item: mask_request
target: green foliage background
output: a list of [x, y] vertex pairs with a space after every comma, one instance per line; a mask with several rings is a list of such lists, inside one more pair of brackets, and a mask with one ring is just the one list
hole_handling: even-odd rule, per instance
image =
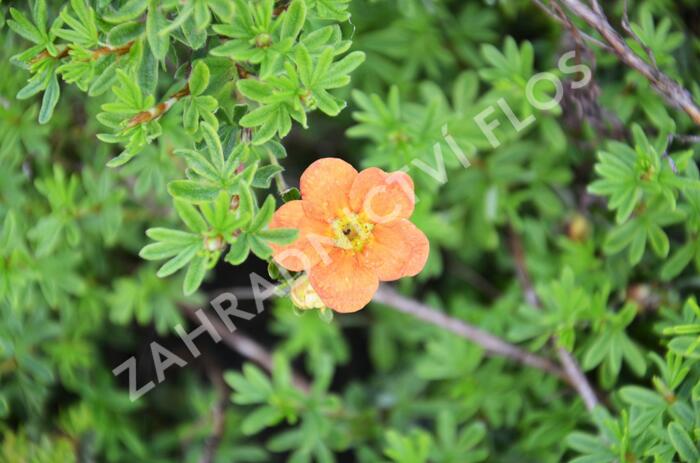
[[[575, 47], [564, 29], [526, 0], [455, 1], [421, 0], [186, 0], [69, 1], [2, 2], [0, 85], [0, 462], [202, 462], [217, 434], [214, 462], [554, 462], [700, 462], [700, 309], [694, 296], [700, 286], [700, 185], [696, 148], [675, 139], [698, 131], [685, 114], [669, 108], [643, 77], [597, 47], [582, 52], [595, 80], [550, 111], [539, 111], [525, 97], [526, 82], [537, 72], [552, 72], [566, 83], [575, 77], [556, 68], [560, 54]], [[129, 400], [127, 379], [110, 371], [133, 354], [139, 362], [139, 385], [153, 377], [149, 345], [154, 340], [187, 357], [173, 327], [186, 321], [185, 313], [233, 286], [247, 285], [250, 271], [265, 273], [271, 242], [287, 243], [296, 233], [266, 229], [273, 211], [311, 160], [330, 155], [392, 171], [411, 164], [419, 201], [413, 219], [431, 240], [431, 255], [426, 269], [415, 279], [399, 282], [402, 292], [530, 350], [552, 358], [557, 345], [573, 353], [601, 398], [601, 406], [590, 413], [570, 387], [556, 377], [492, 356], [457, 336], [376, 303], [351, 317], [296, 311], [286, 298], [240, 328], [275, 354], [272, 375], [220, 344], [209, 344], [203, 356], [184, 368], [167, 369], [167, 380], [135, 403]], [[664, 70], [700, 98], [700, 1], [647, 0], [630, 2], [631, 25]], [[513, 241], [522, 241], [523, 259], [542, 307], [531, 305], [517, 276]], [[493, 106], [500, 146], [493, 148], [473, 117]], [[504, 98], [519, 120], [537, 117], [526, 130], [516, 131], [496, 102]], [[437, 168], [436, 144], [444, 154], [446, 182], [440, 183], [415, 165]], [[467, 170], [452, 156], [447, 132], [472, 162]], [[292, 368], [312, 379], [310, 392], [301, 391], [293, 380]], [[605, 3], [612, 19], [623, 15], [622, 0]], [[223, 410], [223, 428], [217, 428], [214, 410]], [[628, 43], [643, 57], [644, 49], [631, 38]]]

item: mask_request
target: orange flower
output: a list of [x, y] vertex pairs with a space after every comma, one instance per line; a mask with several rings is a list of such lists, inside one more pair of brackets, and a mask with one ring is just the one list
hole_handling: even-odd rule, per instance
[[424, 268], [429, 252], [429, 243], [425, 235], [408, 220], [413, 211], [415, 201], [412, 178], [402, 172], [387, 173], [377, 168], [369, 168], [359, 173], [347, 162], [336, 158], [323, 158], [312, 163], [301, 176], [300, 187], [302, 199], [285, 203], [275, 213], [269, 228], [294, 228], [300, 230], [296, 242], [283, 246], [275, 245], [273, 257], [278, 264], [291, 271], [306, 271], [311, 285], [326, 306], [338, 312], [353, 312], [361, 309], [369, 302], [376, 291], [380, 281], [392, 281], [407, 276], [414, 276]]

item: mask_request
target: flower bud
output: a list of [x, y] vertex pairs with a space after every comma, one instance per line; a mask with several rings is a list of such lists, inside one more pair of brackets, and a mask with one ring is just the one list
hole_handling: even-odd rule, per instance
[[303, 273], [292, 285], [290, 295], [292, 301], [295, 306], [301, 309], [319, 309], [325, 307], [320, 298], [311, 285], [307, 275]]

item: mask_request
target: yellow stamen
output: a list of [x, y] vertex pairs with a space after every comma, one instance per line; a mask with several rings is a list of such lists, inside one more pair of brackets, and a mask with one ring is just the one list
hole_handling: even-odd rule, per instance
[[340, 248], [360, 252], [371, 238], [374, 225], [363, 214], [359, 215], [349, 211], [345, 210], [339, 216], [331, 225], [335, 235], [335, 245]]

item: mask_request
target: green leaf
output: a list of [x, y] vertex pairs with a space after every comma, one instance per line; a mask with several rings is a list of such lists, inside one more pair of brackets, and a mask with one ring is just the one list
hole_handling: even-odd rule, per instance
[[206, 271], [207, 257], [203, 255], [200, 255], [193, 258], [186, 273], [183, 283], [183, 291], [185, 295], [191, 295], [199, 288], [204, 278]]
[[306, 9], [306, 5], [304, 0], [293, 0], [290, 4], [285, 13], [283, 19], [281, 34], [282, 38], [290, 37], [295, 39], [301, 31], [304, 25], [307, 12]]
[[267, 241], [282, 245], [289, 244], [293, 242], [297, 239], [299, 234], [297, 229], [284, 229], [280, 228], [278, 229], [273, 229], [263, 230], [258, 233], [257, 236]]
[[200, 176], [206, 178], [212, 182], [219, 180], [220, 176], [218, 171], [204, 155], [198, 151], [187, 149], [177, 149], [174, 153], [185, 158], [189, 167]]
[[18, 238], [16, 223], [15, 214], [12, 210], [8, 210], [6, 214], [3, 225], [2, 230], [0, 234], [0, 251], [5, 250], [9, 250]]
[[137, 21], [133, 21], [120, 24], [111, 29], [107, 35], [108, 44], [115, 46], [123, 45], [136, 39], [144, 33], [144, 23]]
[[680, 274], [683, 270], [691, 261], [696, 253], [697, 245], [694, 241], [689, 241], [677, 250], [662, 266], [660, 275], [663, 280], [668, 281]]
[[16, 98], [21, 100], [30, 98], [45, 88], [46, 83], [44, 79], [40, 79], [35, 77], [30, 79], [26, 85], [17, 93]]
[[279, 110], [278, 105], [267, 105], [259, 107], [243, 116], [240, 121], [241, 126], [246, 127], [255, 127], [264, 124], [269, 121], [272, 121], [273, 128], [267, 130], [271, 130], [273, 135], [277, 128], [275, 113]]
[[40, 124], [45, 124], [50, 120], [60, 96], [60, 87], [55, 73], [51, 78], [43, 96], [41, 108], [39, 114], [38, 120]]
[[247, 237], [243, 234], [236, 238], [225, 257], [225, 261], [233, 265], [239, 265], [246, 260], [249, 254], [250, 250], [247, 240]]
[[267, 189], [271, 186], [271, 182], [275, 175], [284, 170], [281, 166], [272, 164], [264, 166], [256, 170], [254, 177], [251, 184], [255, 188]]
[[249, 227], [249, 232], [253, 233], [258, 231], [262, 229], [270, 221], [275, 210], [275, 200], [272, 195], [268, 195], [262, 206], [252, 222]]
[[640, 262], [643, 256], [645, 250], [647, 238], [647, 234], [643, 228], [637, 228], [634, 233], [632, 237], [632, 241], [629, 249], [629, 253], [628, 260], [631, 265], [635, 265]]
[[643, 408], [665, 408], [667, 404], [663, 397], [652, 391], [638, 386], [625, 386], [620, 389], [619, 393], [623, 400], [629, 404]]
[[336, 76], [345, 75], [351, 73], [365, 61], [366, 57], [365, 53], [359, 51], [355, 51], [350, 53], [340, 60], [332, 65], [326, 78], [330, 78]]
[[5, 396], [4, 395], [0, 395], [0, 417], [4, 418], [5, 417], [9, 414], [10, 408], [9, 410], [9, 405]]
[[195, 234], [179, 230], [169, 229], [170, 228], [154, 227], [156, 228], [151, 228], [146, 231], [146, 235], [150, 238], [157, 241], [169, 241], [183, 243], [191, 243], [199, 238], [196, 234]]
[[622, 345], [622, 353], [625, 360], [630, 367], [638, 376], [642, 376], [646, 370], [646, 361], [643, 354], [633, 341], [632, 341], [625, 335]]
[[688, 434], [682, 426], [676, 422], [672, 422], [667, 426], [667, 431], [672, 444], [681, 460], [685, 462], [692, 462], [694, 463], [700, 460], [700, 453], [696, 447]]
[[248, 242], [250, 249], [255, 255], [261, 259], [266, 260], [270, 258], [272, 254], [272, 250], [260, 237], [248, 235]]
[[670, 245], [668, 238], [662, 228], [655, 224], [651, 224], [648, 230], [648, 235], [651, 246], [654, 251], [659, 257], [664, 258], [668, 255]]
[[310, 54], [303, 44], [299, 44], [296, 49], [295, 60], [300, 79], [303, 85], [308, 88], [312, 85], [313, 66]]
[[245, 97], [255, 101], [259, 101], [259, 102], [267, 100], [271, 93], [271, 89], [269, 85], [262, 81], [251, 79], [244, 79], [237, 82], [237, 86], [239, 90]]
[[581, 453], [589, 453], [596, 450], [605, 448], [598, 439], [594, 436], [580, 432], [574, 432], [567, 437], [566, 442], [567, 446]]
[[126, 149], [117, 156], [108, 161], [106, 165], [111, 168], [115, 168], [123, 165], [133, 158], [137, 153]]
[[174, 273], [182, 268], [190, 261], [191, 261], [201, 247], [200, 243], [191, 245], [181, 251], [174, 257], [160, 267], [156, 274], [160, 278], [164, 278]]
[[22, 12], [14, 8], [10, 7], [10, 14], [13, 19], [7, 21], [8, 26], [15, 32], [28, 40], [37, 44], [44, 42], [44, 38], [40, 32], [29, 20]]
[[113, 86], [117, 76], [116, 70], [118, 65], [117, 60], [105, 68], [93, 81], [88, 92], [89, 96], [98, 96], [109, 90]]
[[301, 198], [301, 194], [298, 188], [293, 187], [286, 190], [282, 193], [282, 198], [285, 203], [288, 202], [295, 200], [300, 200]]
[[167, 21], [164, 16], [160, 11], [157, 1], [150, 0], [148, 8], [148, 13], [146, 21], [146, 27], [147, 39], [153, 54], [159, 61], [163, 61], [168, 52], [170, 41], [170, 35], [159, 33], [167, 27]]
[[138, 84], [143, 94], [150, 95], [155, 94], [158, 81], [159, 72], [158, 61], [157, 59], [151, 51], [150, 45], [145, 41], [143, 49], [141, 62], [138, 71]]
[[246, 435], [253, 435], [268, 427], [270, 427], [278, 423], [283, 419], [284, 415], [280, 413], [280, 411], [270, 406], [263, 406], [256, 409], [256, 410], [248, 414], [241, 424], [241, 431]]
[[197, 202], [210, 201], [215, 199], [220, 190], [218, 188], [205, 186], [191, 180], [175, 180], [168, 184], [168, 193], [175, 198], [185, 200], [191, 202]]
[[210, 74], [209, 68], [203, 60], [198, 60], [195, 64], [189, 79], [189, 86], [191, 95], [196, 96], [201, 94], [205, 91], [209, 84]]
[[173, 257], [182, 251], [183, 247], [182, 243], [168, 242], [158, 242], [149, 244], [143, 247], [139, 253], [140, 257], [146, 260], [160, 260]]
[[221, 142], [217, 132], [209, 123], [203, 122], [201, 125], [202, 131], [212, 164], [220, 171], [223, 171], [225, 162]]
[[187, 202], [176, 199], [174, 202], [175, 207], [178, 214], [188, 228], [197, 233], [204, 233], [207, 229], [207, 225], [206, 223], [194, 206]]
[[110, 23], [117, 24], [123, 23], [127, 21], [133, 20], [142, 15], [148, 6], [147, 1], [145, 0], [129, 0], [120, 7], [117, 11], [106, 13], [102, 15], [102, 19]]
[[595, 338], [588, 348], [583, 358], [582, 364], [582, 368], [587, 371], [599, 365], [603, 360], [608, 352], [611, 339], [609, 331], [605, 331], [602, 335]]

